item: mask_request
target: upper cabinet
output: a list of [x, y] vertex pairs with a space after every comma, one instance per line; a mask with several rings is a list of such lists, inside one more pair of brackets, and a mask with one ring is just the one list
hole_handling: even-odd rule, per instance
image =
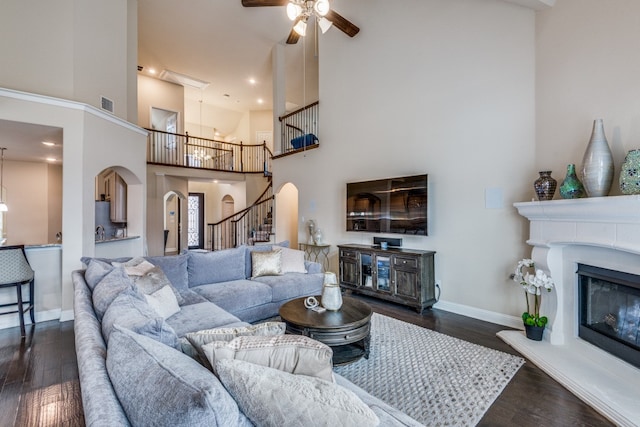
[[96, 179], [96, 200], [110, 201], [110, 221], [116, 223], [122, 223], [127, 222], [127, 185], [123, 178], [114, 171], [110, 170], [99, 175]]

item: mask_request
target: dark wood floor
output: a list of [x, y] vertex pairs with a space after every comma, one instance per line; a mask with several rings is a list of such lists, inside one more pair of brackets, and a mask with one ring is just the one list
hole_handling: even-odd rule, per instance
[[[26, 339], [22, 340], [18, 328], [0, 330], [0, 426], [84, 426], [76, 361], [72, 321], [61, 323], [54, 321], [37, 324]], [[517, 373], [480, 422], [479, 426], [518, 426], [522, 427], [557, 426], [613, 426], [608, 421], [528, 361]], [[504, 326], [479, 321], [436, 309], [426, 311], [421, 315], [410, 309], [365, 297], [358, 297], [369, 303], [376, 312], [478, 344], [513, 354], [519, 354], [494, 335]]]

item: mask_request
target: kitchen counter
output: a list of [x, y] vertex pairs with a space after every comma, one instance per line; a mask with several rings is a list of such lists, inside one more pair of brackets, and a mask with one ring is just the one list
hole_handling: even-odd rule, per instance
[[106, 238], [102, 240], [96, 240], [95, 243], [98, 244], [110, 243], [137, 239], [141, 237], [139, 236], [127, 236], [125, 237], [116, 237]]

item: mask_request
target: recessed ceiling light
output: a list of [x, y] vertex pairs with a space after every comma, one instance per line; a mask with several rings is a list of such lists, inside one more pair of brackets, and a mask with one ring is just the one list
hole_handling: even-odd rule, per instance
[[156, 74], [156, 70], [153, 68], [151, 68], [147, 71], [151, 74]]
[[263, 104], [264, 102], [265, 101], [261, 98], [260, 98], [256, 101], [260, 104]]
[[255, 85], [257, 83], [255, 79], [253, 78], [249, 78], [248, 82], [252, 85]]
[[56, 143], [46, 141], [42, 141], [42, 144], [48, 146], [54, 146], [55, 144]]
[[50, 157], [45, 159], [50, 162], [55, 162], [56, 160], [57, 159], [53, 158]]

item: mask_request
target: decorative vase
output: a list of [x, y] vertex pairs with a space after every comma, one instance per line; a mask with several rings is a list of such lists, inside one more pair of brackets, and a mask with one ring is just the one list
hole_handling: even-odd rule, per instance
[[582, 172], [583, 178], [583, 182], [586, 192], [589, 197], [600, 197], [608, 195], [612, 184], [614, 172], [614, 167], [612, 154], [605, 136], [602, 118], [594, 120], [592, 133], [586, 150], [584, 154]]
[[526, 325], [525, 323], [525, 327], [526, 337], [529, 339], [537, 341], [541, 341], [543, 337], [543, 333], [545, 328], [544, 326]]
[[319, 245], [323, 242], [322, 241], [323, 236], [321, 231], [318, 227], [314, 232], [313, 237], [313, 241], [315, 245]]
[[337, 280], [335, 273], [331, 272], [324, 272], [324, 282], [322, 292], [321, 300], [322, 306], [328, 310], [332, 311], [336, 311], [340, 309], [343, 303], [342, 295], [340, 286], [338, 285]]
[[547, 200], [552, 200], [557, 186], [557, 181], [551, 177], [551, 171], [539, 171], [539, 177], [534, 183], [534, 188], [538, 198], [540, 201]]
[[314, 239], [314, 235], [316, 230], [316, 224], [314, 220], [312, 218], [308, 223], [309, 239], [309, 243], [313, 243]]
[[640, 194], [640, 150], [638, 149], [628, 151], [620, 172], [619, 183], [620, 189], [623, 194], [629, 195]]
[[567, 171], [566, 176], [561, 185], [559, 190], [560, 194], [563, 199], [571, 199], [582, 198], [586, 197], [586, 193], [585, 189], [583, 185], [577, 177], [574, 164], [569, 164], [567, 167]]

